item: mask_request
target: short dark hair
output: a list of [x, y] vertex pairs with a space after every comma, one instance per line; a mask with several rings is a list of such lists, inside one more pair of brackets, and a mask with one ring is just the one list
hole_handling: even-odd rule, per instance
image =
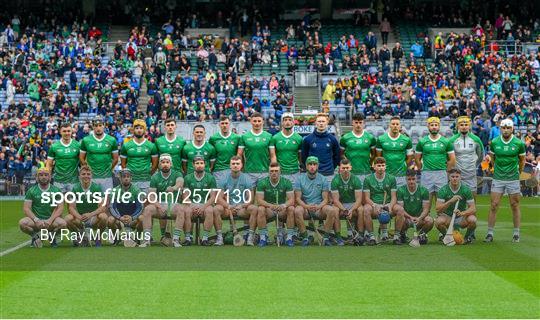
[[238, 161], [238, 160], [242, 161], [242, 157], [237, 155], [235, 155], [231, 157], [230, 160], [231, 161], [233, 160]]
[[226, 115], [221, 115], [219, 121], [220, 122], [228, 120], [230, 120], [228, 116]]
[[251, 116], [250, 118], [261, 118], [265, 119], [264, 118], [262, 114], [258, 112], [254, 112]]
[[400, 120], [402, 119], [398, 116], [392, 116], [390, 120], [390, 121], [395, 120], [401, 121]]
[[194, 131], [198, 128], [203, 128], [201, 129], [205, 130], [205, 128], [202, 124], [198, 124], [193, 127], [193, 131]]
[[451, 168], [453, 169], [448, 170], [448, 175], [456, 173], [461, 175], [461, 171], [460, 170], [456, 168]]
[[412, 176], [416, 177], [417, 175], [417, 171], [413, 169], [408, 169], [406, 172], [406, 176], [409, 177], [414, 177]]
[[386, 161], [384, 157], [376, 157], [374, 161], [374, 164], [378, 164], [383, 163], [381, 164], [386, 164]]
[[269, 165], [269, 167], [280, 167], [279, 163], [277, 162], [271, 162]]
[[63, 122], [60, 126], [60, 129], [65, 128], [67, 127], [72, 128], [71, 123], [67, 122]]
[[347, 165], [351, 163], [349, 159], [345, 158], [344, 158], [340, 161], [340, 165]]
[[365, 118], [363, 114], [364, 113], [357, 112], [359, 113], [355, 113], [352, 117], [352, 120], [355, 121], [355, 120], [357, 121], [361, 121], [365, 120]]
[[176, 123], [175, 119], [173, 118], [167, 118], [164, 123], [167, 124], [171, 122]]

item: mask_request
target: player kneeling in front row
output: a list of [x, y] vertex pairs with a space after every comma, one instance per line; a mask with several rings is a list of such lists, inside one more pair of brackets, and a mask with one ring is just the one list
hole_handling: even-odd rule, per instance
[[[339, 218], [344, 217], [347, 219], [347, 228], [350, 232], [349, 236], [355, 244], [363, 244], [364, 222], [362, 200], [363, 196], [362, 191], [362, 184], [359, 177], [351, 174], [352, 168], [351, 162], [347, 159], [342, 159], [339, 168], [339, 174], [334, 177], [331, 183], [331, 188], [334, 208], [337, 212], [338, 219], [334, 220], [334, 229], [338, 245], [343, 245], [344, 243], [340, 236], [341, 226], [341, 222]], [[353, 223], [356, 219], [356, 227], [359, 233], [355, 233], [354, 227], [351, 222], [352, 219]]]
[[[217, 204], [214, 209], [214, 226], [216, 230], [217, 238], [215, 245], [219, 246], [223, 245], [222, 223], [222, 219], [230, 219], [231, 221], [236, 217], [249, 221], [249, 232], [247, 242], [248, 245], [253, 245], [253, 236], [257, 223], [257, 209], [253, 202], [253, 198], [251, 189], [252, 185], [252, 181], [249, 175], [241, 171], [243, 166], [241, 156], [233, 156], [230, 160], [230, 170], [226, 170], [221, 179], [218, 186], [221, 191], [217, 199]], [[232, 224], [230, 229], [234, 230]], [[230, 215], [233, 216], [232, 220]]]
[[444, 235], [445, 235], [450, 225], [451, 217], [455, 211], [456, 216], [454, 222], [454, 228], [468, 228], [465, 237], [465, 243], [472, 243], [477, 221], [475, 202], [470, 188], [461, 182], [461, 174], [459, 170], [454, 168], [449, 170], [449, 184], [445, 185], [437, 194], [437, 201], [436, 208], [438, 215], [435, 221], [436, 228]]
[[[365, 178], [363, 187], [364, 197], [364, 225], [367, 232], [367, 245], [375, 245], [376, 241], [373, 232], [373, 223], [372, 219], [379, 219], [380, 223], [381, 241], [388, 241], [388, 232], [386, 224], [390, 221], [390, 217], [396, 217], [393, 243], [397, 245], [402, 244], [399, 231], [403, 229], [404, 217], [403, 212], [396, 209], [395, 205], [397, 201], [396, 190], [396, 180], [394, 176], [386, 173], [386, 160], [382, 157], [377, 157], [374, 162], [374, 166], [375, 172]], [[388, 194], [390, 201], [387, 205], [388, 198]]]
[[429, 214], [431, 204], [429, 191], [417, 182], [417, 172], [414, 170], [408, 170], [406, 174], [407, 184], [398, 188], [397, 191], [397, 203], [394, 210], [402, 213], [405, 221], [401, 233], [401, 239], [402, 243], [407, 242], [406, 235], [407, 229], [412, 227], [419, 231], [419, 240], [421, 245], [427, 243], [427, 233], [433, 228], [434, 220]]
[[[23, 209], [26, 216], [19, 221], [19, 227], [21, 231], [31, 236], [31, 247], [42, 248], [42, 243], [40, 237], [40, 231], [43, 229], [53, 232], [66, 227], [66, 222], [61, 217], [63, 210], [63, 202], [56, 205], [55, 207], [49, 202], [44, 201], [47, 196], [44, 196], [45, 193], [49, 193], [48, 198], [51, 199], [50, 193], [61, 192], [59, 188], [51, 184], [51, 174], [49, 168], [45, 167], [40, 167], [37, 171], [37, 184], [31, 187], [26, 193]], [[54, 236], [51, 242], [51, 246], [55, 247], [58, 245]]]
[[[122, 239], [125, 247], [135, 247], [137, 238], [131, 230], [137, 230], [142, 228], [143, 216], [142, 217], [143, 207], [143, 203], [145, 196], [137, 186], [132, 183], [132, 174], [130, 170], [126, 168], [120, 172], [120, 184], [113, 188], [111, 197], [108, 201], [107, 207], [109, 208], [108, 226], [110, 230], [110, 234], [113, 238], [114, 244], [118, 244]], [[119, 233], [125, 231], [125, 236]], [[150, 240], [144, 238], [143, 236], [143, 240]]]
[[[89, 166], [85, 165], [79, 169], [79, 182], [75, 184], [72, 191], [77, 197], [77, 201], [68, 204], [68, 213], [65, 218], [68, 228], [74, 232], [82, 232], [84, 236], [79, 239], [74, 241], [74, 246], [81, 246], [86, 247], [91, 244], [90, 240], [91, 230], [93, 228], [98, 230], [97, 235], [107, 227], [107, 219], [106, 208], [104, 203], [106, 199], [102, 198], [102, 203], [93, 203], [94, 197], [103, 197], [103, 191], [101, 186], [92, 180], [92, 172]], [[102, 245], [98, 235], [94, 240], [97, 247]]]
[[206, 246], [210, 245], [208, 238], [209, 233], [213, 225], [214, 210], [214, 206], [216, 199], [216, 180], [210, 173], [205, 171], [205, 159], [197, 155], [193, 160], [193, 164], [194, 172], [185, 176], [183, 193], [182, 208], [185, 214], [185, 220], [184, 227], [186, 231], [186, 239], [185, 244], [189, 246], [192, 242], [191, 235], [187, 236], [187, 232], [191, 231], [192, 227], [192, 218], [204, 218], [201, 245]]
[[[184, 226], [184, 213], [182, 212], [180, 204], [175, 203], [177, 198], [175, 193], [180, 191], [183, 186], [184, 180], [181, 172], [173, 169], [173, 164], [171, 155], [165, 153], [160, 155], [159, 162], [159, 170], [151, 177], [149, 192], [147, 200], [147, 205], [144, 210], [142, 218], [143, 222], [143, 231], [147, 238], [151, 238], [152, 222], [152, 218], [163, 219], [175, 218], [175, 226], [171, 242], [170, 233], [166, 234], [165, 230], [162, 230], [162, 238], [160, 242], [167, 246], [171, 245], [175, 247], [181, 247], [180, 239]], [[139, 246], [144, 247], [150, 246], [150, 240], [145, 241]]]
[[[309, 240], [304, 220], [308, 220], [312, 223], [314, 228], [318, 227], [313, 223], [313, 219], [325, 219], [324, 228], [325, 234], [324, 239], [317, 239], [323, 241], [325, 245], [331, 245], [328, 235], [333, 226], [337, 213], [328, 203], [329, 199], [329, 184], [327, 178], [318, 173], [319, 158], [311, 156], [306, 159], [306, 166], [307, 172], [300, 175], [295, 184], [294, 188], [296, 204], [295, 213], [295, 223], [299, 230], [303, 246], [309, 246]], [[315, 229], [317, 236], [319, 236], [319, 232]]]
[[[291, 181], [281, 176], [280, 167], [276, 161], [269, 164], [269, 176], [257, 182], [256, 193], [258, 207], [257, 224], [261, 234], [259, 246], [263, 247], [267, 245], [268, 241], [267, 220], [274, 217], [278, 220], [276, 224], [279, 225], [279, 219], [286, 222], [287, 229], [286, 244], [291, 247], [294, 245], [292, 239], [294, 224], [294, 196], [293, 187]], [[280, 244], [283, 236], [278, 228], [277, 240]]]

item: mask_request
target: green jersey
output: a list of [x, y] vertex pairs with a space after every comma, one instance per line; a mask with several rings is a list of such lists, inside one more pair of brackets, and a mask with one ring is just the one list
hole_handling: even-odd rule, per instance
[[184, 178], [181, 172], [174, 169], [171, 169], [168, 175], [164, 176], [163, 172], [160, 170], [155, 173], [151, 178], [150, 183], [150, 188], [156, 189], [156, 193], [166, 192], [166, 189], [169, 187], [175, 186], [178, 178]]
[[490, 152], [495, 155], [494, 170], [493, 178], [497, 180], [504, 180], [506, 181], [519, 180], [519, 156], [525, 156], [525, 144], [519, 139], [514, 136], [508, 141], [504, 141], [501, 135], [491, 141]]
[[54, 143], [50, 148], [48, 154], [48, 159], [54, 160], [54, 172], [53, 177], [55, 182], [64, 183], [73, 183], [77, 182], [79, 161], [80, 145], [78, 141], [71, 139], [70, 143], [66, 145], [61, 140]]
[[[209, 173], [205, 171], [201, 178], [197, 178], [194, 172], [185, 176], [184, 183], [184, 196], [187, 193], [189, 201], [194, 204], [204, 204], [211, 201], [214, 201], [214, 199], [207, 199], [207, 194], [211, 191], [207, 189], [216, 189], [216, 181], [214, 177]], [[189, 203], [187, 199], [185, 203]], [[186, 193], [186, 189], [188, 190]]]
[[[452, 190], [449, 184], [446, 185], [438, 191], [437, 196], [437, 201], [445, 202], [452, 198], [453, 196], [458, 195], [463, 199], [459, 201], [458, 208], [461, 212], [467, 209], [467, 203], [474, 203], [474, 199], [470, 188], [462, 183], [461, 182], [457, 191]], [[454, 215], [453, 214], [455, 203], [447, 208], [445, 213], [450, 216]]]
[[352, 173], [356, 175], [363, 175], [371, 173], [371, 152], [375, 149], [377, 141], [372, 134], [364, 130], [362, 134], [358, 136], [352, 131], [341, 137], [340, 142], [341, 149], [344, 150], [345, 157], [351, 161], [352, 169]]
[[93, 182], [92, 181], [88, 189], [83, 188], [80, 182], [77, 182], [73, 188], [72, 192], [76, 194], [84, 194], [88, 192], [88, 190], [91, 194], [90, 199], [85, 195], [81, 195], [81, 202], [77, 201], [76, 206], [77, 211], [79, 214], [83, 214], [95, 211], [98, 207], [100, 203], [94, 203], [93, 199], [98, 196], [101, 197], [103, 196], [103, 191], [100, 185]]
[[293, 133], [289, 136], [285, 136], [282, 131], [271, 137], [270, 143], [270, 148], [274, 148], [279, 165], [280, 165], [282, 174], [293, 174], [299, 172], [299, 152], [301, 148], [303, 138], [297, 133]]
[[245, 164], [244, 171], [248, 173], [267, 173], [268, 171], [270, 159], [269, 154], [269, 149], [272, 136], [269, 132], [263, 131], [256, 135], [251, 130], [241, 137], [239, 147], [244, 149]]
[[283, 177], [280, 178], [277, 184], [272, 184], [270, 177], [267, 177], [258, 181], [256, 189], [256, 193], [262, 193], [266, 202], [273, 204], [278, 205], [286, 203], [287, 199], [287, 193], [293, 192], [293, 187], [291, 181]]
[[216, 150], [216, 161], [214, 165], [214, 171], [219, 171], [226, 170], [230, 168], [230, 159], [237, 154], [238, 149], [240, 141], [240, 136], [232, 132], [226, 137], [221, 134], [221, 132], [218, 132], [210, 137], [209, 142]]
[[182, 171], [182, 162], [181, 153], [186, 143], [184, 139], [180, 136], [176, 136], [172, 141], [168, 139], [166, 135], [164, 135], [158, 138], [157, 138], [155, 143], [157, 150], [160, 155], [166, 153], [171, 155], [173, 168], [178, 171]]
[[[395, 177], [387, 173], [385, 175], [382, 179], [378, 179], [374, 172], [365, 178], [363, 187], [363, 191], [370, 192], [370, 198], [374, 203], [379, 204], [386, 204], [390, 202], [391, 198], [391, 192], [396, 190], [396, 181]], [[386, 194], [386, 203], [382, 203], [385, 201], [385, 192]]]
[[193, 165], [193, 159], [196, 157], [203, 157], [205, 160], [205, 167], [207, 172], [210, 172], [210, 162], [215, 160], [216, 153], [215, 152], [215, 148], [209, 143], [205, 141], [202, 145], [198, 147], [194, 145], [193, 141], [187, 142], [182, 151], [182, 161], [187, 162], [187, 174], [191, 174], [194, 170]]
[[80, 145], [81, 153], [86, 153], [86, 161], [89, 167], [91, 168], [94, 178], [108, 178], [112, 177], [112, 153], [118, 153], [118, 148], [116, 139], [109, 135], [104, 134], [101, 139], [96, 138], [94, 134], [90, 134], [82, 139]]
[[413, 154], [412, 142], [410, 138], [400, 133], [397, 138], [391, 138], [388, 133], [386, 133], [377, 139], [377, 151], [381, 152], [386, 161], [386, 172], [394, 176], [405, 176], [407, 168], [406, 157]]
[[49, 193], [48, 198], [52, 200], [52, 193], [59, 193], [62, 191], [58, 188], [51, 184], [50, 183], [46, 190], [41, 189], [38, 183], [29, 189], [26, 193], [25, 197], [25, 201], [32, 201], [31, 211], [35, 214], [38, 219], [45, 220], [50, 218], [53, 212], [56, 207], [51, 206], [52, 201], [47, 202], [42, 198], [44, 198], [43, 193]]
[[331, 183], [331, 191], [338, 191], [340, 203], [356, 203], [356, 198], [355, 191], [362, 191], [362, 184], [360, 180], [357, 176], [351, 174], [347, 181], [343, 180], [341, 174], [337, 174], [333, 179]]
[[423, 204], [429, 201], [429, 191], [423, 186], [417, 183], [417, 188], [412, 192], [410, 192], [406, 184], [397, 189], [397, 201], [402, 203], [403, 207], [408, 214], [414, 217], [419, 217], [423, 210]]
[[127, 159], [127, 167], [132, 173], [133, 181], [148, 181], [151, 177], [152, 157], [158, 157], [157, 149], [155, 144], [145, 139], [142, 143], [138, 143], [133, 139], [122, 145], [120, 153], [120, 156]]
[[430, 171], [447, 170], [447, 155], [455, 153], [454, 152], [453, 144], [445, 137], [441, 135], [435, 140], [432, 140], [431, 136], [427, 135], [418, 141], [416, 148], [416, 152], [422, 155], [422, 171]]

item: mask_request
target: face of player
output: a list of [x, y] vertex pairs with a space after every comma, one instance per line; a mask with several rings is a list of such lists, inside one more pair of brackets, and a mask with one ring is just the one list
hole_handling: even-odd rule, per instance
[[72, 136], [72, 128], [70, 127], [63, 127], [61, 130], [61, 135], [62, 139], [67, 140], [71, 138]]
[[231, 160], [230, 162], [230, 166], [231, 172], [232, 172], [236, 173], [241, 171], [242, 167], [242, 161], [240, 160]]
[[507, 139], [510, 138], [513, 132], [513, 127], [511, 126], [503, 126], [505, 127], [501, 127], [501, 131], [503, 138]]
[[282, 128], [289, 130], [293, 128], [294, 124], [294, 122], [292, 118], [287, 117], [282, 120]]
[[326, 117], [317, 117], [316, 122], [316, 127], [317, 131], [322, 132], [326, 131], [326, 130], [328, 126], [328, 121]]
[[95, 125], [94, 124], [93, 132], [94, 130], [94, 135], [98, 137], [102, 136], [104, 133], [104, 125], [100, 123]]
[[431, 135], [437, 135], [439, 133], [440, 129], [440, 124], [437, 122], [432, 122], [428, 124], [428, 129]]
[[469, 132], [470, 128], [470, 124], [468, 122], [464, 121], [463, 121], [459, 123], [458, 128], [460, 133], [465, 134]]
[[51, 177], [50, 173], [47, 171], [40, 171], [37, 175], [37, 179], [39, 184], [45, 186], [45, 185], [49, 184]]
[[364, 121], [362, 120], [353, 120], [352, 124], [353, 126], [353, 130], [356, 132], [362, 132], [364, 128]]
[[390, 132], [396, 135], [399, 133], [400, 133], [401, 129], [400, 121], [395, 119], [396, 120], [391, 120], [390, 125]]
[[450, 183], [453, 187], [457, 187], [459, 185], [461, 176], [459, 173], [452, 173], [451, 175], [450, 173], [449, 179]]
[[274, 167], [270, 167], [269, 170], [269, 175], [271, 180], [273, 181], [277, 181], [279, 179], [280, 175], [280, 167], [278, 166]]
[[222, 134], [228, 134], [230, 131], [230, 122], [227, 118], [227, 120], [220, 121], [219, 125]]
[[194, 139], [195, 141], [199, 142], [203, 142], [205, 138], [205, 130], [202, 128], [196, 128], [193, 133]]
[[144, 131], [145, 131], [143, 126], [135, 126], [134, 129], [134, 136], [139, 139], [141, 139], [144, 135]]
[[167, 134], [171, 134], [175, 133], [176, 129], [176, 123], [173, 121], [169, 122], [168, 121], [165, 125], [165, 129]]
[[162, 172], [167, 173], [170, 171], [171, 167], [171, 161], [167, 159], [164, 159], [160, 161], [160, 167]]
[[203, 161], [196, 161], [193, 165], [195, 172], [200, 174], [204, 172], [205, 168], [205, 162]]
[[306, 165], [307, 169], [308, 173], [309, 173], [313, 175], [317, 173], [318, 169], [318, 164], [316, 163], [309, 163]]
[[417, 177], [415, 176], [407, 176], [407, 185], [410, 190], [414, 190], [416, 188], [417, 182]]
[[252, 127], [253, 131], [259, 132], [258, 131], [262, 130], [263, 124], [263, 119], [260, 117], [253, 117], [250, 122], [251, 122]]
[[374, 165], [374, 168], [377, 174], [380, 175], [384, 175], [386, 167], [386, 164], [384, 163], [378, 163]]
[[120, 178], [122, 186], [127, 187], [131, 186], [132, 178], [131, 174], [122, 174]]
[[80, 171], [79, 176], [80, 182], [85, 185], [90, 184], [92, 178], [92, 174], [91, 171], [87, 170], [82, 170], [84, 171]]
[[343, 178], [348, 179], [350, 177], [350, 173], [352, 169], [352, 168], [351, 164], [341, 164], [340, 167], [340, 174], [341, 174]]

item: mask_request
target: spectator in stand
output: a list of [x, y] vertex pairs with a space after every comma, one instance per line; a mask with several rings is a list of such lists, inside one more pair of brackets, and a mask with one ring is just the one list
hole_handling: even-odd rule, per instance
[[386, 16], [380, 24], [380, 27], [381, 37], [383, 45], [387, 44], [388, 42], [388, 36], [390, 32], [392, 32], [391, 26]]

